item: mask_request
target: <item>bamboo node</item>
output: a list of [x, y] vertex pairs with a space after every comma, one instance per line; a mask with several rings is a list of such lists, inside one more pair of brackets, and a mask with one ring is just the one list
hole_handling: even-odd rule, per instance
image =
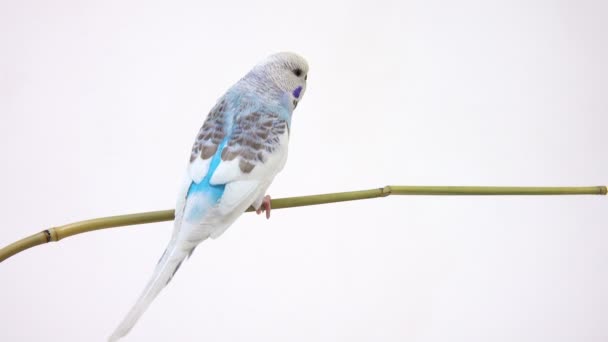
[[385, 187], [380, 189], [381, 191], [381, 195], [382, 197], [386, 197], [392, 194], [392, 190], [391, 186], [385, 186]]
[[52, 241], [58, 241], [59, 239], [56, 228], [51, 228], [47, 230], [49, 233], [51, 239], [49, 240]]
[[52, 238], [51, 235], [51, 234], [48, 229], [47, 229], [43, 231], [44, 235], [45, 235], [46, 243], [50, 242]]

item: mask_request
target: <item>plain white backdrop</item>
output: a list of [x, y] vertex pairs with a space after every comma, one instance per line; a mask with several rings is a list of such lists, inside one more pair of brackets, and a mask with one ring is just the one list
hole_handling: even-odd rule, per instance
[[[308, 90], [294, 114], [289, 161], [269, 191], [273, 198], [378, 187], [390, 184], [427, 185], [599, 185], [608, 183], [606, 136], [608, 128], [608, 5], [603, 1], [321, 1], [317, 2], [249, 1], [56, 1], [4, 0], [0, 4], [0, 157], [1, 246], [48, 227], [94, 217], [172, 208], [195, 134], [215, 100], [257, 62], [274, 52], [288, 50], [303, 54], [310, 63]], [[251, 214], [244, 215], [219, 239], [202, 244], [124, 341], [605, 341], [608, 337], [608, 199], [598, 196], [572, 197], [398, 197], [276, 211], [269, 221]], [[171, 222], [89, 233], [29, 250], [0, 264], [0, 341], [104, 341], [138, 296], [170, 237]]]

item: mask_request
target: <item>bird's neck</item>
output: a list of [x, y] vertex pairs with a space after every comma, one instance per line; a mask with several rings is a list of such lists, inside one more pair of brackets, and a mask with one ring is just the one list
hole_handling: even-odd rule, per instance
[[264, 75], [251, 73], [236, 83], [229, 93], [232, 93], [235, 106], [239, 102], [252, 104], [258, 107], [254, 110], [260, 109], [267, 111], [276, 112], [283, 119], [287, 120], [290, 126], [292, 113], [294, 108], [292, 104], [291, 94], [280, 89], [273, 80]]

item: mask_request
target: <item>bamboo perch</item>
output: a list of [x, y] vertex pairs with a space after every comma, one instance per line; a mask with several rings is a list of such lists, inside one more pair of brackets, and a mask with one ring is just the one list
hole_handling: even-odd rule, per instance
[[[356, 200], [384, 197], [391, 195], [607, 195], [607, 186], [573, 187], [501, 187], [479, 186], [384, 186], [386, 187], [366, 190], [276, 199], [271, 201], [272, 209], [278, 209], [313, 205]], [[70, 236], [101, 229], [174, 220], [174, 210], [157, 211], [107, 217], [86, 220], [48, 229], [20, 240], [0, 249], [0, 262], [26, 249], [53, 241], [58, 241]], [[250, 207], [247, 211], [254, 211]]]

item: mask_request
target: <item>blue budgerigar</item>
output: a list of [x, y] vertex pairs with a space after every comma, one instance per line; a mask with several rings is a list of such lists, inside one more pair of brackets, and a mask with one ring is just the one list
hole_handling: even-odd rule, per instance
[[115, 341], [127, 334], [157, 295], [170, 281], [182, 263], [193, 251], [198, 244], [208, 238], [217, 238], [251, 205], [259, 214], [263, 211], [270, 217], [270, 197], [265, 194], [274, 177], [283, 167], [286, 161], [292, 114], [305, 92], [309, 65], [302, 57], [294, 53], [282, 52], [270, 56], [257, 65], [223, 95], [209, 113], [194, 142], [185, 180], [180, 190], [175, 211], [174, 230], [170, 241], [145, 289], [133, 307], [108, 340]]

